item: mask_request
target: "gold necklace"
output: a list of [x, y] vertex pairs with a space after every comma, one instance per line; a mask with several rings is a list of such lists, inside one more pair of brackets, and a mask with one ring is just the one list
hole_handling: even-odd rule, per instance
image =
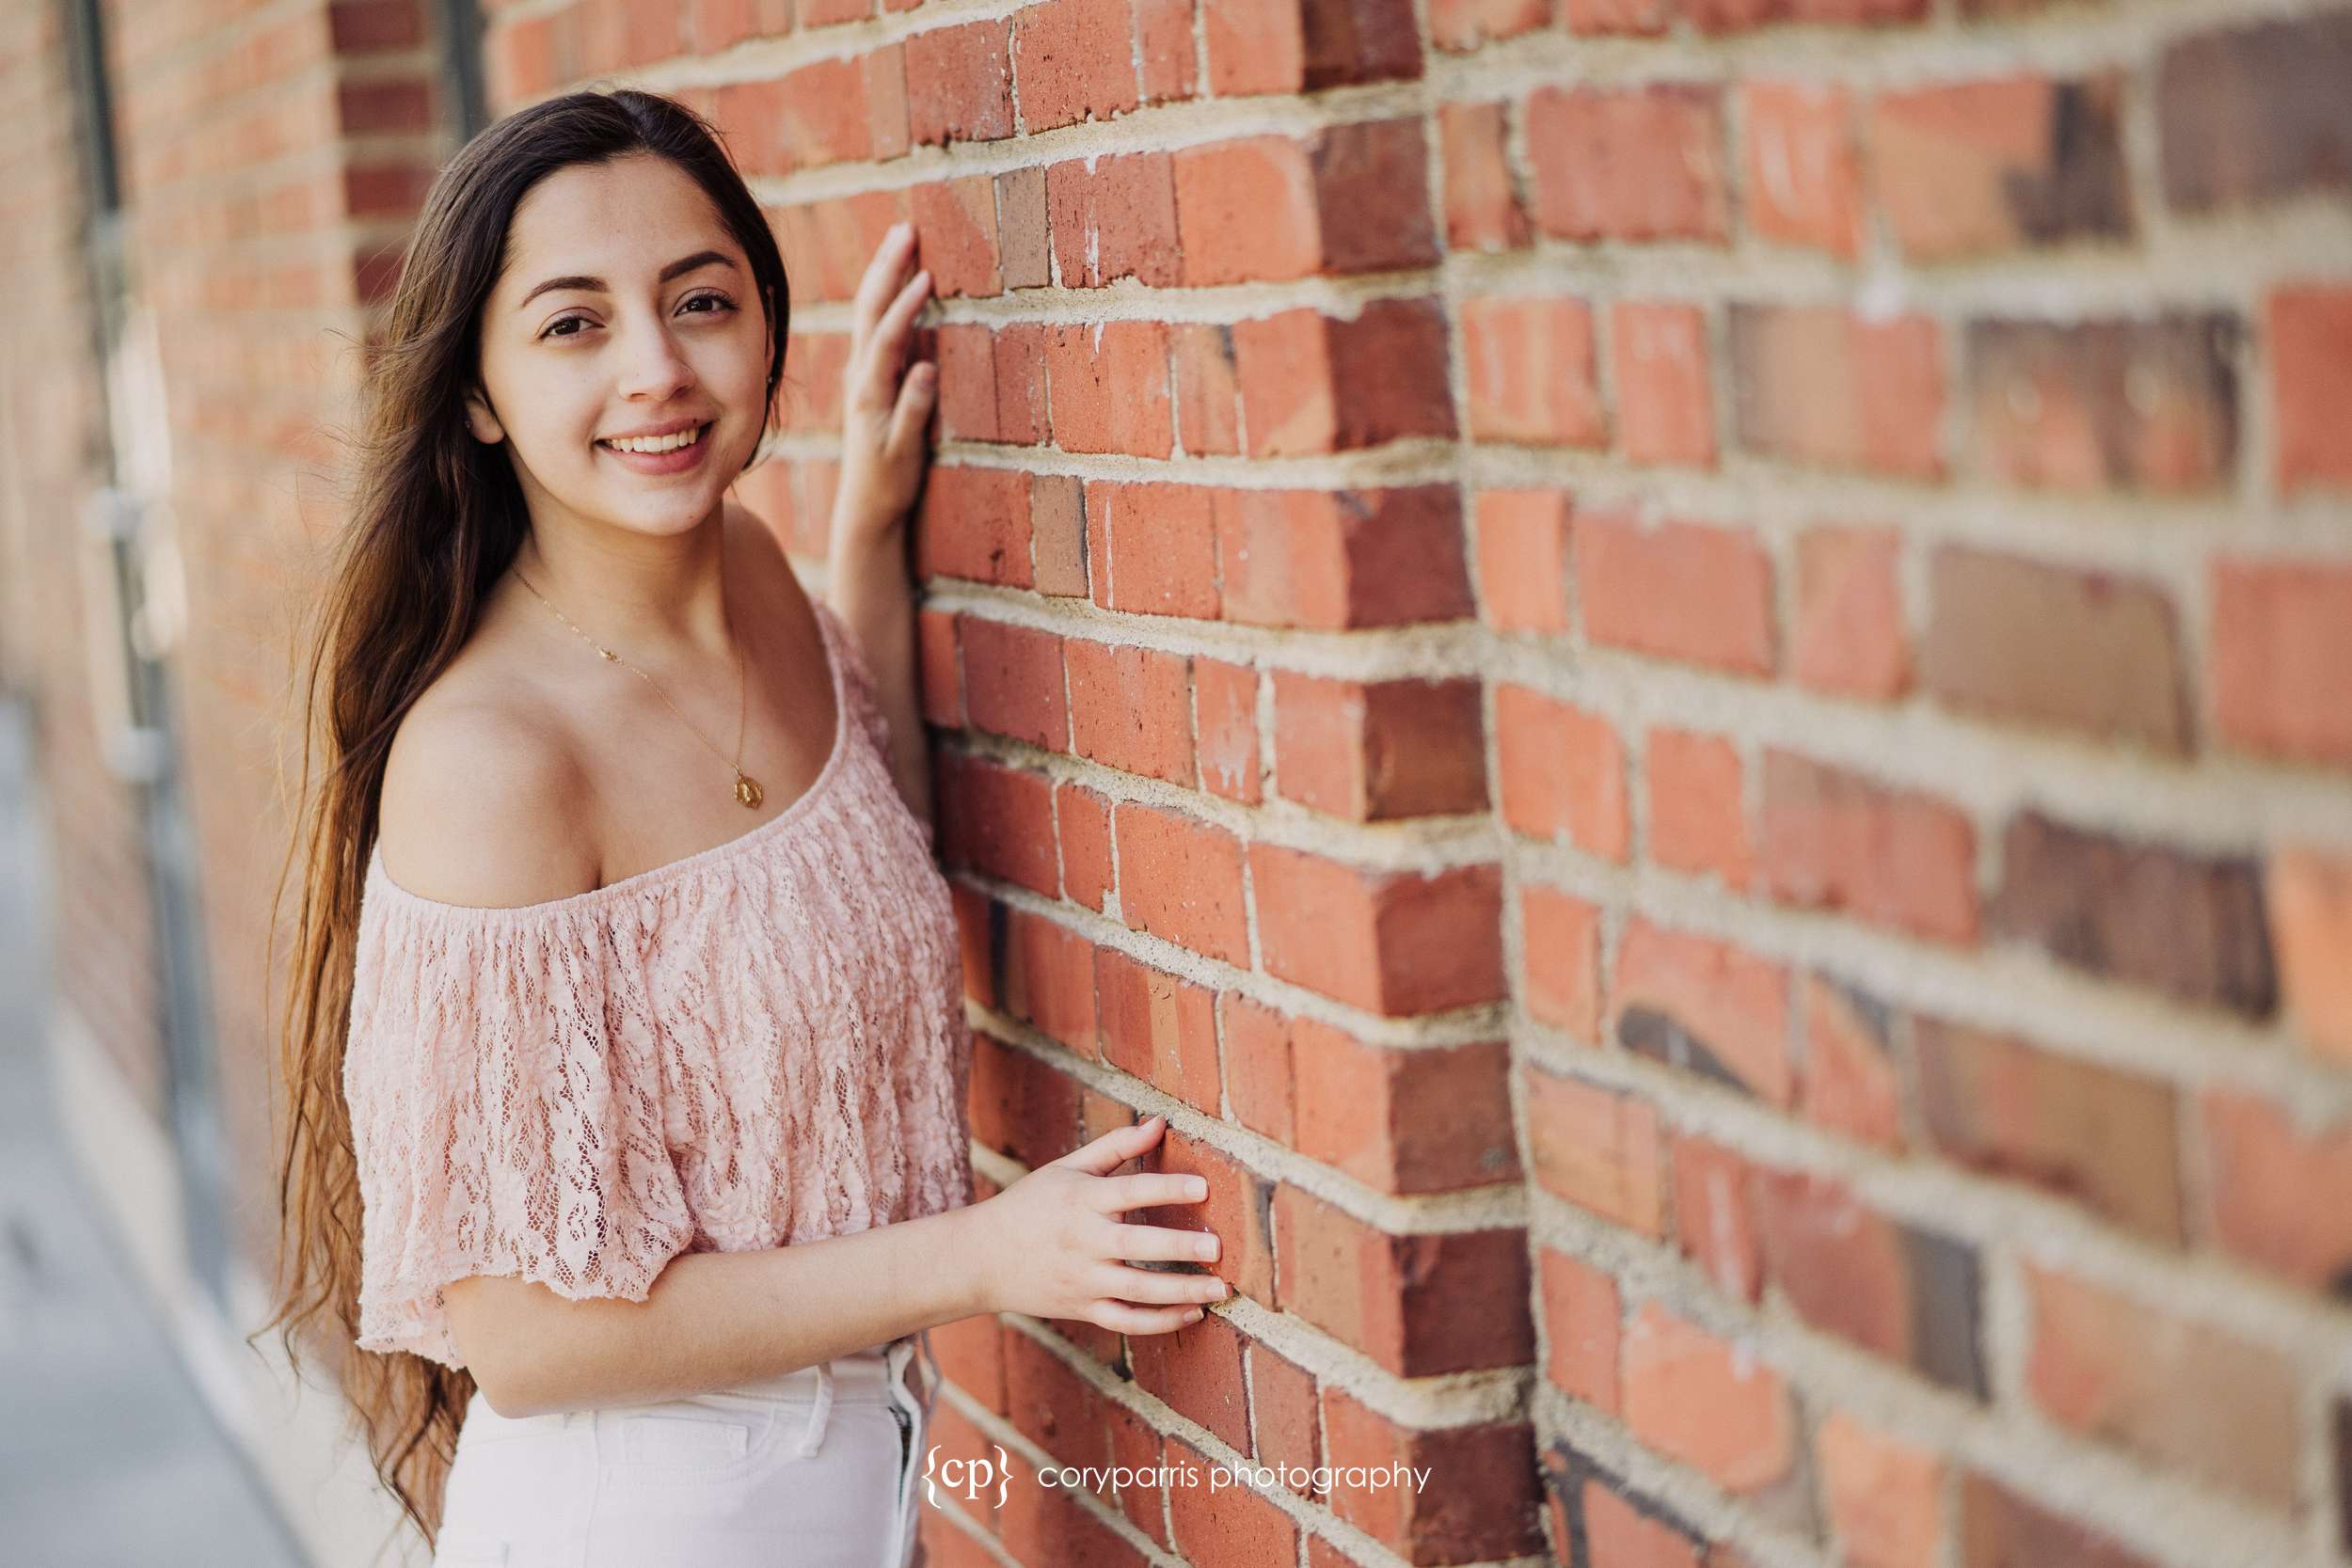
[[[584, 640], [606, 660], [619, 662], [646, 682], [680, 720], [707, 746], [726, 760], [724, 754], [694, 725], [649, 675], [612, 650], [604, 647], [575, 624], [523, 577], [518, 567], [514, 569], [516, 578], [574, 632]], [[761, 785], [739, 768], [747, 698], [742, 640], [736, 639], [739, 671], [739, 730], [735, 756], [728, 764], [736, 775], [733, 795], [746, 808], [756, 808], [765, 797]]]

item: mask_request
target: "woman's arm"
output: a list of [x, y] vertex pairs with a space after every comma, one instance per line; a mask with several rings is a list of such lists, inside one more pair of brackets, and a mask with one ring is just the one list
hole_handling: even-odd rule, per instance
[[918, 820], [932, 819], [929, 760], [919, 707], [914, 603], [906, 559], [904, 518], [892, 528], [835, 528], [829, 561], [828, 601], [863, 650], [872, 676], [877, 705], [889, 723], [889, 766], [899, 793]]
[[1118, 1215], [1206, 1203], [1206, 1178], [1164, 1170], [1114, 1175], [1125, 1163], [1151, 1155], [1167, 1129], [1163, 1117], [1116, 1129], [1034, 1170], [980, 1203], [814, 1242], [758, 1251], [688, 1253], [671, 1259], [640, 1303], [606, 1298], [566, 1302], [544, 1285], [509, 1276], [467, 1276], [443, 1287], [452, 1334], [491, 1407], [503, 1417], [652, 1402], [765, 1380], [960, 1318], [999, 1311], [1081, 1322], [1131, 1337], [1175, 1332], [1231, 1293], [1217, 1275], [1136, 1266], [1168, 1262], [1212, 1264], [1223, 1255], [1217, 1237], [1190, 1228], [1123, 1221]]
[[900, 282], [914, 255], [913, 226], [901, 223], [885, 237], [869, 264], [854, 302], [851, 348], [845, 372], [843, 456], [831, 529], [828, 600], [864, 650], [873, 676], [876, 700], [889, 725], [891, 768], [899, 792], [919, 820], [932, 817], [928, 760], [918, 705], [914, 599], [908, 555], [909, 516], [927, 464], [927, 429], [936, 392], [937, 367], [927, 360], [904, 367], [914, 319], [930, 293], [927, 270]]
[[993, 1308], [982, 1293], [987, 1275], [963, 1243], [972, 1212], [968, 1207], [781, 1248], [682, 1254], [663, 1267], [642, 1304], [619, 1299], [564, 1300], [542, 1285], [510, 1276], [467, 1276], [443, 1289], [452, 1333], [487, 1402], [503, 1418], [653, 1402], [763, 1380]]

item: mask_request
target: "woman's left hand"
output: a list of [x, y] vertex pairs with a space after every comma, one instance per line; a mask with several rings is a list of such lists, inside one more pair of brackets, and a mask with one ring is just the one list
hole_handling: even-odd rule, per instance
[[904, 278], [915, 252], [914, 225], [903, 222], [890, 230], [869, 263], [855, 298], [850, 349], [844, 380], [842, 458], [833, 522], [835, 536], [860, 540], [885, 533], [902, 523], [919, 490], [928, 455], [927, 426], [936, 399], [938, 366], [928, 360], [905, 363], [914, 318], [931, 293], [928, 269]]

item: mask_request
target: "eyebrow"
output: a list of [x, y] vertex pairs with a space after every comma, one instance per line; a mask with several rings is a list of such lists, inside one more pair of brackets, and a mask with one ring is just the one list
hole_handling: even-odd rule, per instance
[[[603, 278], [582, 275], [575, 275], [548, 278], [537, 284], [522, 296], [516, 309], [526, 305], [539, 294], [549, 291], [567, 290], [601, 293], [608, 292], [608, 285]], [[659, 273], [658, 281], [665, 283], [701, 267], [715, 263], [732, 268], [736, 265], [731, 259], [717, 251], [706, 249], [667, 264]]]

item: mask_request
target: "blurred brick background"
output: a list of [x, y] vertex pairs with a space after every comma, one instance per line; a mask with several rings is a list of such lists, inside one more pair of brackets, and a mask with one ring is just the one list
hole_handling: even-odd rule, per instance
[[[943, 1329], [942, 1456], [1013, 1455], [1009, 1497], [924, 1513], [935, 1563], [1563, 1564], [1584, 1568], [2191, 1568], [2352, 1563], [2352, 10], [2293, 0], [1046, 0], [518, 4], [482, 19], [489, 111], [591, 82], [669, 90], [712, 116], [771, 216], [795, 288], [787, 430], [741, 489], [820, 580], [850, 291], [887, 226], [912, 216], [938, 287], [939, 449], [918, 519], [924, 669], [976, 1020], [975, 1150], [985, 1193], [1136, 1114], [1170, 1114], [1167, 1165], [1207, 1172], [1234, 1302], [1166, 1339], [1009, 1318]], [[408, 214], [453, 140], [442, 13], [410, 0], [119, 0], [107, 8], [142, 290], [158, 312], [191, 619], [181, 651], [230, 1108], [259, 1127], [258, 910], [283, 825], [254, 809], [282, 655], [271, 618], [333, 520], [331, 420]], [[91, 388], [54, 26], [24, 6], [7, 19], [6, 639], [8, 678], [40, 693], [62, 871], [66, 998], [135, 1085], [155, 1078], [119, 811], [78, 704], [84, 657], [64, 523], [87, 483]], [[1428, 1465], [1426, 1492], [1047, 1491], [1035, 1465], [1239, 1462]]]

